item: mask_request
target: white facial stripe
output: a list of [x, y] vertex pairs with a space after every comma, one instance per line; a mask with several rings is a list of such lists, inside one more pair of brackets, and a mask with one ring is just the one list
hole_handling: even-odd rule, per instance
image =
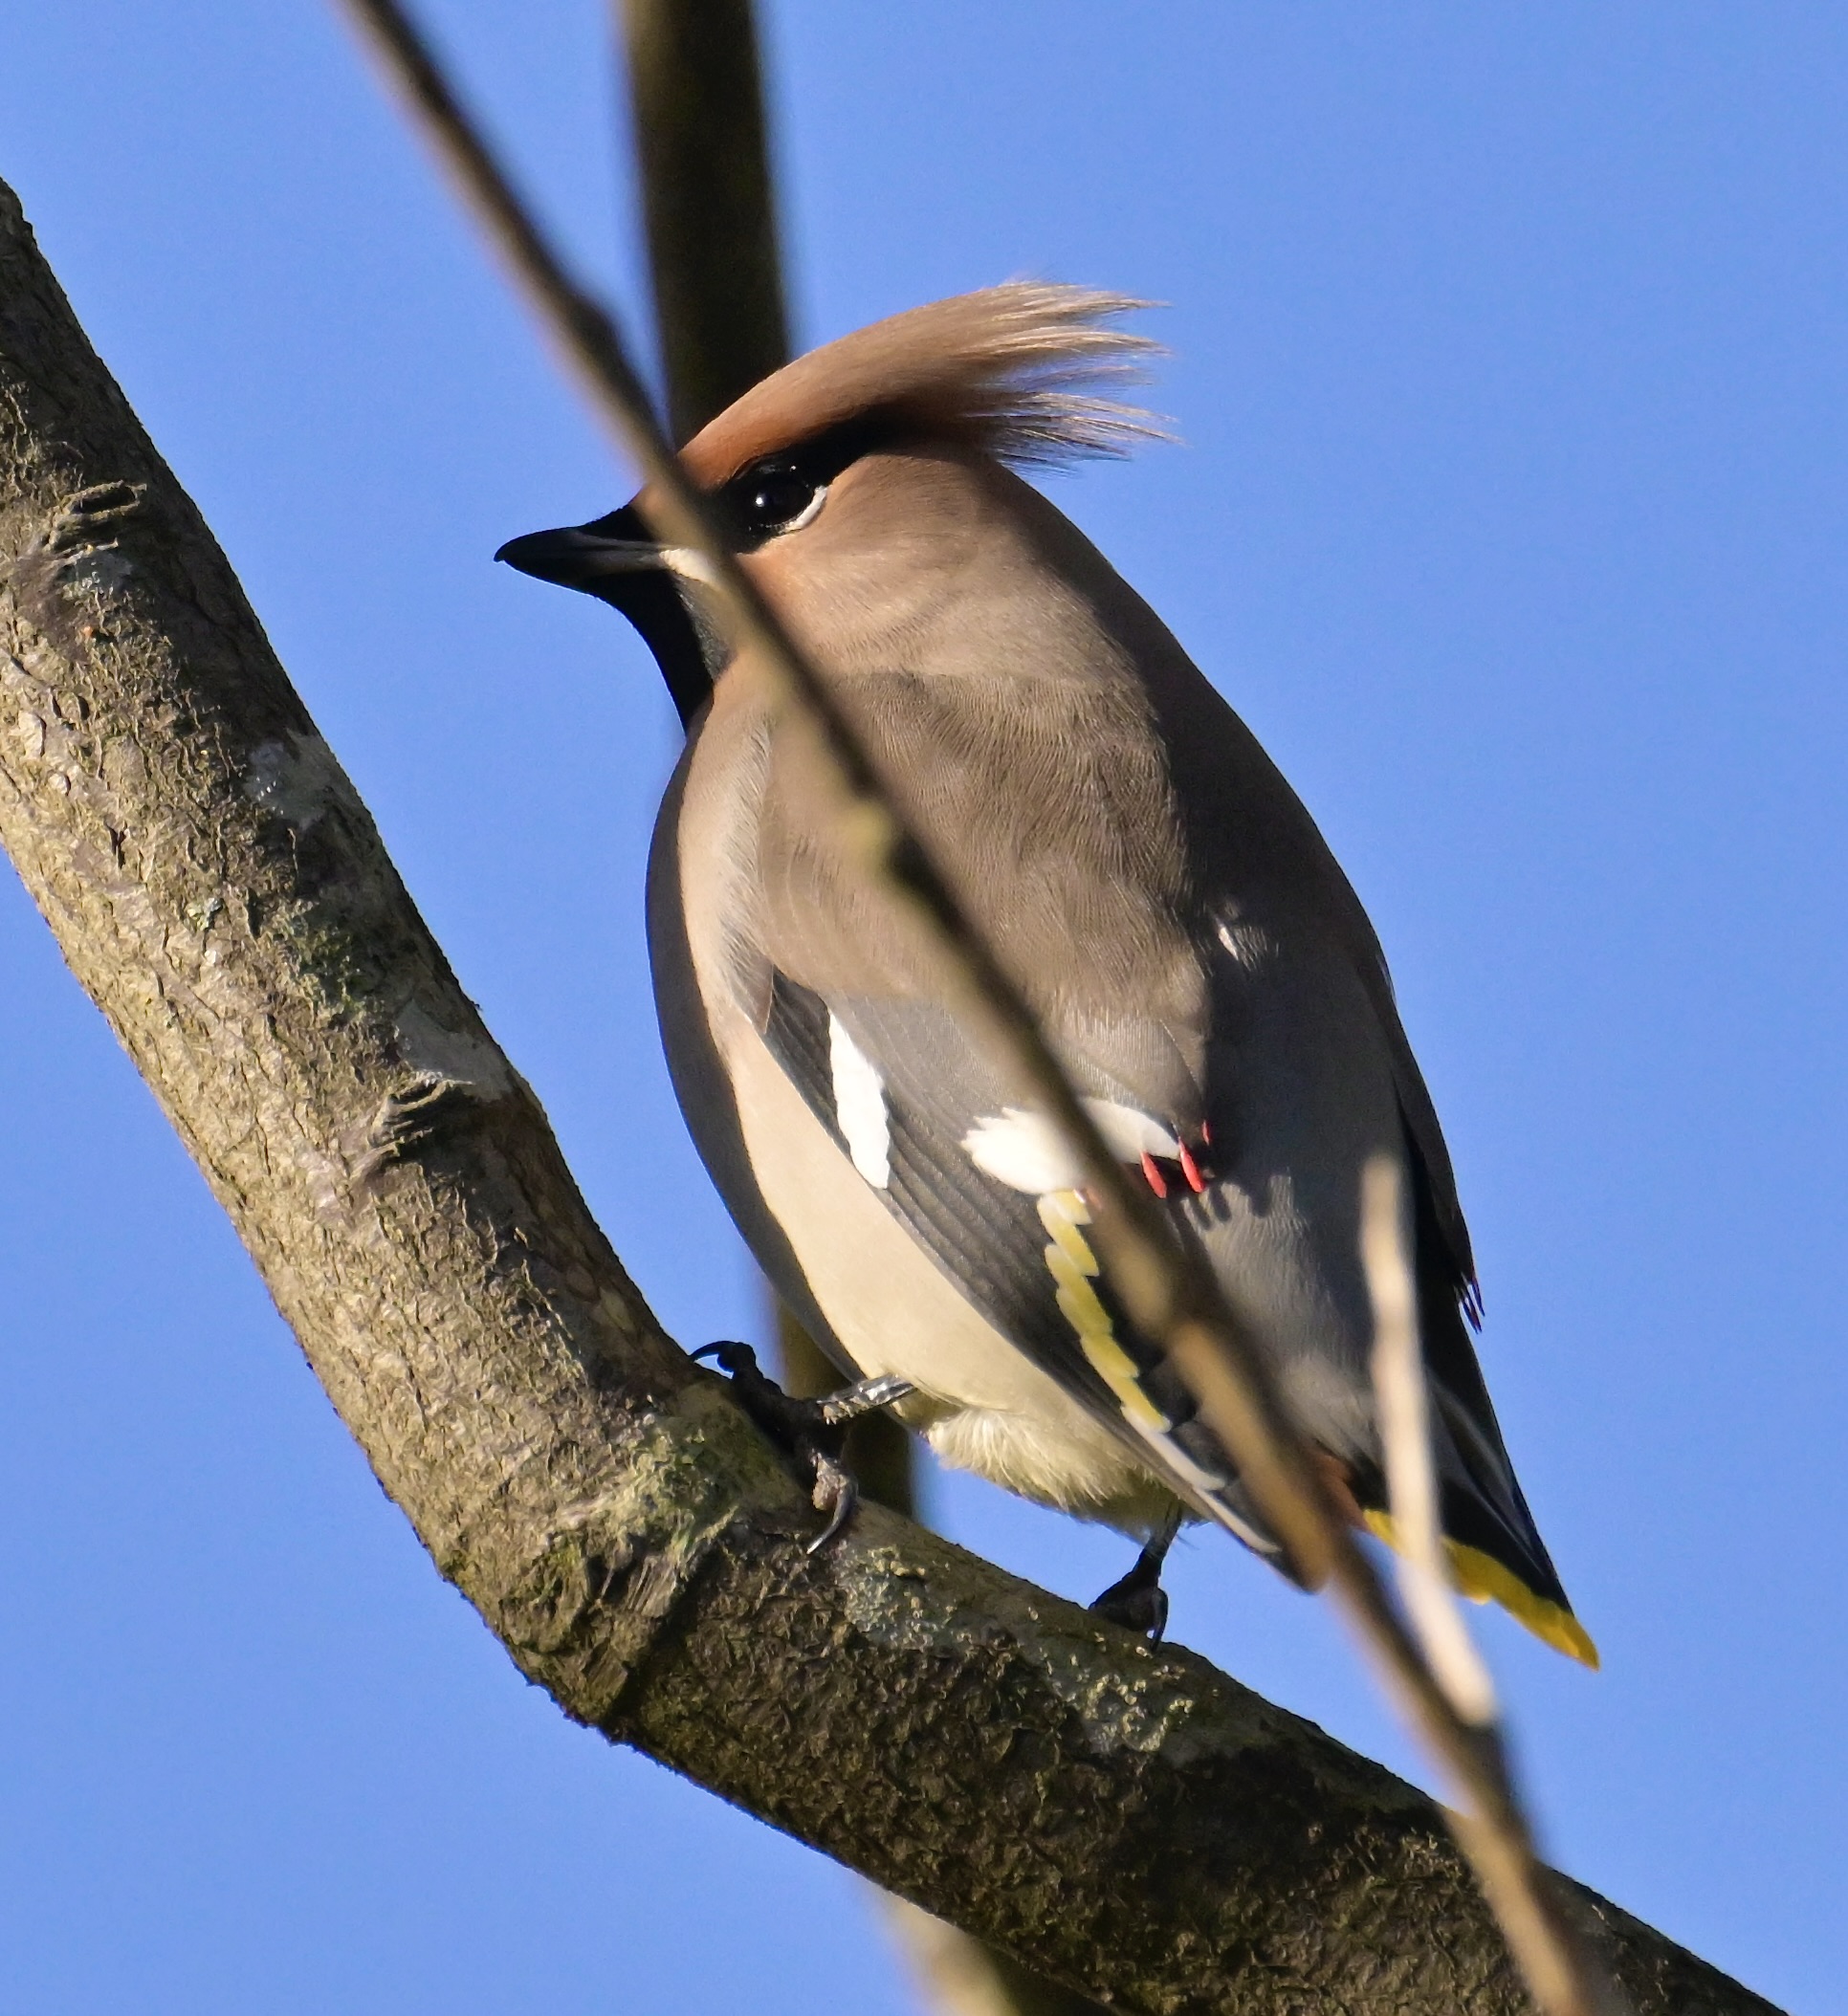
[[869, 1060], [860, 1051], [840, 1020], [829, 1014], [829, 1055], [836, 1120], [855, 1168], [868, 1182], [883, 1190], [890, 1185], [890, 1141], [887, 1109], [882, 1081]]
[[[1045, 1117], [1026, 1108], [1008, 1107], [999, 1115], [981, 1117], [960, 1143], [978, 1168], [1010, 1188], [1037, 1195], [1080, 1187], [1083, 1174], [1056, 1128]], [[1177, 1137], [1149, 1116], [1117, 1102], [1089, 1099], [1083, 1102], [1112, 1153], [1123, 1162], [1136, 1163], [1143, 1154], [1176, 1158], [1180, 1149]]]
[[776, 536], [782, 537], [804, 528], [818, 515], [825, 501], [827, 494], [827, 487], [824, 485], [817, 489], [809, 502], [799, 515], [778, 528]]
[[[661, 564], [679, 577], [715, 589], [717, 585], [716, 575], [708, 557], [694, 549], [676, 545], [638, 548], [649, 555], [647, 562], [630, 562], [626, 564]], [[818, 516], [826, 499], [827, 487], [819, 488], [798, 515], [777, 528], [774, 537], [781, 537], [804, 528]]]
[[711, 587], [717, 587], [716, 577], [710, 561], [705, 555], [692, 548], [677, 546], [664, 546], [659, 549], [660, 563], [679, 577]]

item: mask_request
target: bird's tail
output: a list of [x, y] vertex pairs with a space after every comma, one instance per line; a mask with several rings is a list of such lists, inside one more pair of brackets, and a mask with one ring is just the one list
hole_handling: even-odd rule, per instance
[[[1575, 1615], [1514, 1474], [1457, 1298], [1446, 1285], [1420, 1281], [1420, 1301], [1444, 1543], [1452, 1580], [1460, 1592], [1474, 1602], [1495, 1601], [1545, 1642], [1594, 1670], [1601, 1664], [1595, 1644]], [[1397, 1545], [1381, 1479], [1369, 1479], [1357, 1495], [1366, 1527], [1390, 1545]]]

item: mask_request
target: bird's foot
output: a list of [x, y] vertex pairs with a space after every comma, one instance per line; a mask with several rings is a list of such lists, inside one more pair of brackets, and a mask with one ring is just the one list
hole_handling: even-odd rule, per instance
[[1101, 1593], [1089, 1607], [1095, 1613], [1159, 1643], [1166, 1629], [1170, 1601], [1160, 1583], [1163, 1565], [1179, 1525], [1178, 1512], [1144, 1545], [1130, 1571]]
[[809, 1484], [812, 1504], [825, 1516], [825, 1525], [805, 1550], [812, 1554], [827, 1544], [847, 1523], [858, 1502], [858, 1486], [840, 1456], [847, 1429], [853, 1420], [901, 1400], [913, 1390], [910, 1381], [890, 1376], [865, 1380], [815, 1400], [789, 1395], [759, 1366], [755, 1350], [748, 1345], [731, 1341], [713, 1344], [691, 1354], [696, 1360], [713, 1359], [729, 1377], [740, 1405], [759, 1429], [792, 1457]]
[[1107, 1589], [1089, 1607], [1092, 1612], [1159, 1643], [1163, 1635], [1168, 1618], [1169, 1599], [1159, 1581], [1160, 1564], [1146, 1565], [1146, 1548], [1132, 1570]]

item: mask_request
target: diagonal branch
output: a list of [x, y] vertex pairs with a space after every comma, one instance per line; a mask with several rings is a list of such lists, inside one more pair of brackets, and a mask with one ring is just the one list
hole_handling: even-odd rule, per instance
[[[875, 1508], [818, 1558], [802, 1549], [814, 1517], [766, 1444], [663, 1334], [583, 1205], [535, 1098], [491, 1040], [390, 866], [372, 822], [283, 673], [224, 558], [83, 337], [10, 193], [0, 187], [0, 837], [82, 983], [122, 1039], [236, 1226], [312, 1364], [390, 1495], [517, 1664], [563, 1708], [1054, 1976], [1136, 2010], [1503, 2016], [1527, 2005], [1497, 1935], [1431, 1801], [1181, 1652], [1155, 1652]], [[1614, 1907], [1575, 1891], [1576, 1909], [1644, 2016], [1764, 2016], [1770, 2006]]]

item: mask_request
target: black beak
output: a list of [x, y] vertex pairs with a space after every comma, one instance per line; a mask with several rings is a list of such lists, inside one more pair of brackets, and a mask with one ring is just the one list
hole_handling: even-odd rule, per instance
[[723, 648], [715, 627], [691, 598], [667, 551], [651, 537], [631, 505], [582, 525], [542, 531], [508, 540], [494, 558], [531, 577], [584, 592], [612, 605], [632, 624], [653, 654], [685, 726], [710, 696], [713, 681], [723, 663]]
[[661, 546], [649, 537], [631, 505], [585, 524], [539, 532], [509, 540], [496, 551], [495, 559], [535, 578], [579, 589], [623, 607], [623, 586], [638, 575], [660, 571], [666, 566]]

